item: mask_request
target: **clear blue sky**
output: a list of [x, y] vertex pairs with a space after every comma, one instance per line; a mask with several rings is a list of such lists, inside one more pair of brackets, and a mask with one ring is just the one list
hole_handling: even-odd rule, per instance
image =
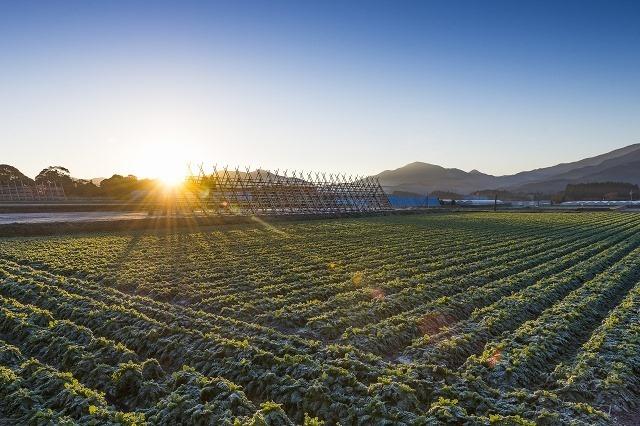
[[417, 160], [500, 175], [573, 160], [640, 141], [640, 1], [384, 1], [200, 2], [178, 1], [0, 1], [0, 6], [0, 163], [13, 164], [31, 176], [47, 165], [65, 165], [78, 177], [110, 176], [114, 172], [153, 176], [163, 167], [181, 167], [186, 161], [210, 163], [373, 173]]

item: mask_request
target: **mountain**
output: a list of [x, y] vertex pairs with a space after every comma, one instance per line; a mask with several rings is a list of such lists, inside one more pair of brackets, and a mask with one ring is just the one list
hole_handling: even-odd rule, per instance
[[480, 188], [494, 187], [496, 181], [496, 177], [479, 172], [476, 170], [470, 173], [454, 168], [444, 168], [440, 166], [421, 162], [414, 162], [395, 170], [387, 170], [377, 175], [380, 182], [387, 192], [400, 191], [405, 191], [419, 193], [424, 193], [436, 190], [451, 191], [461, 193], [466, 193], [474, 191]]
[[478, 190], [497, 189], [513, 192], [550, 194], [562, 191], [570, 183], [578, 183], [616, 181], [640, 184], [640, 144], [634, 144], [596, 156], [569, 163], [564, 163], [553, 166], [518, 173], [513, 175], [495, 176], [483, 173], [475, 169], [469, 172], [454, 168], [447, 168], [427, 163], [415, 162], [394, 170], [386, 170], [377, 175], [386, 192], [403, 191], [418, 193], [428, 193], [436, 190], [457, 192], [467, 194]]
[[596, 156], [569, 163], [562, 163], [554, 166], [522, 172], [506, 177], [513, 178], [515, 184], [521, 184], [529, 182], [539, 181], [571, 172], [580, 169], [599, 165], [606, 161], [613, 159], [624, 159], [628, 155], [640, 152], [640, 142]]

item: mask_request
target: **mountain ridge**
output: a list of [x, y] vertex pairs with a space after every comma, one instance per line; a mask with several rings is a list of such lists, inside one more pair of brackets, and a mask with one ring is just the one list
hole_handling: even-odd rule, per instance
[[513, 192], [538, 193], [550, 194], [562, 191], [568, 183], [583, 183], [600, 181], [622, 181], [640, 185], [640, 143], [636, 143], [604, 153], [571, 162], [519, 172], [511, 175], [494, 176], [474, 169], [468, 172], [455, 168], [446, 168], [439, 165], [416, 161], [396, 169], [384, 171], [376, 175], [386, 192], [400, 191], [426, 193], [437, 190], [467, 193], [483, 190], [505, 190]]

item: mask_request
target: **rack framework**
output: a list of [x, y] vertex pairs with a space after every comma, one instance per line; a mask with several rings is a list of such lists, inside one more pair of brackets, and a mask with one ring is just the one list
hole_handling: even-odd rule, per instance
[[251, 172], [247, 167], [243, 172], [239, 168], [231, 169], [225, 167], [220, 169], [214, 166], [212, 174], [206, 174], [201, 166], [199, 174], [189, 177], [190, 186], [202, 207], [215, 214], [260, 215], [328, 215], [358, 213], [381, 212], [391, 210], [391, 204], [376, 177], [368, 177], [349, 176], [338, 174], [313, 172], [256, 170]]
[[60, 201], [66, 199], [66, 195], [62, 186], [54, 182], [49, 182], [30, 185], [25, 184], [21, 181], [12, 180], [7, 182], [0, 182], [0, 201]]

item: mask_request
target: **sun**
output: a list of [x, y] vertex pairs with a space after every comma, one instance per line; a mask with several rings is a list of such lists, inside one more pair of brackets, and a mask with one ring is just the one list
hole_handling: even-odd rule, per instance
[[166, 188], [172, 189], [177, 187], [184, 183], [185, 177], [186, 177], [183, 171], [179, 169], [173, 169], [169, 169], [163, 170], [161, 174], [157, 178], [160, 183]]
[[184, 154], [179, 146], [163, 145], [157, 145], [145, 151], [147, 157], [141, 172], [142, 175], [156, 180], [160, 185], [162, 189], [171, 190], [178, 188], [184, 183], [188, 175], [188, 161], [184, 159]]

